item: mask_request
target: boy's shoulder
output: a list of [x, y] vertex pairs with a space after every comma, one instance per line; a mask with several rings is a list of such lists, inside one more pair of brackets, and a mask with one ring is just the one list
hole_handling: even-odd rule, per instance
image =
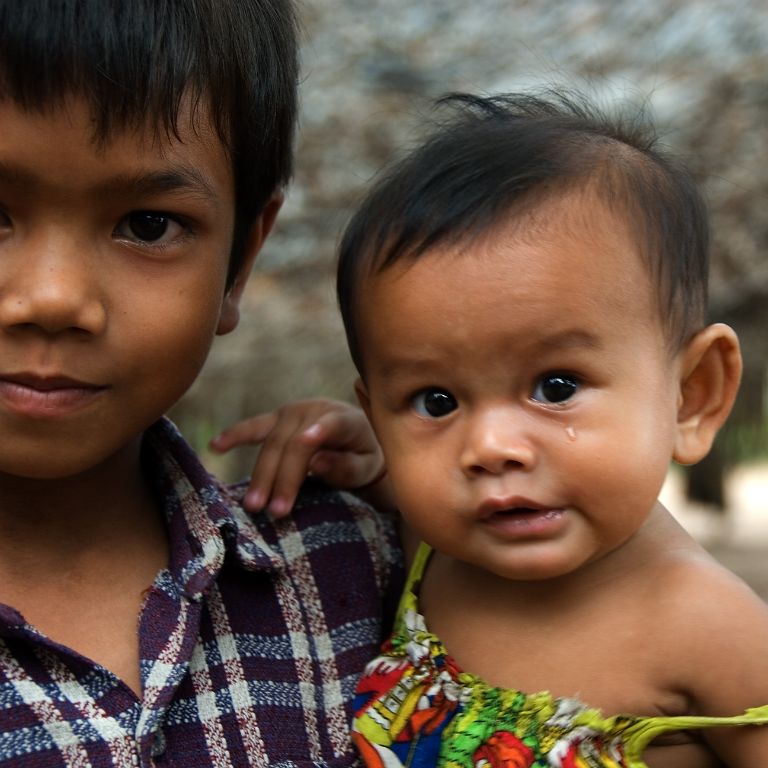
[[307, 479], [290, 516], [277, 521], [265, 513], [251, 514], [244, 509], [242, 502], [247, 485], [243, 483], [225, 484], [207, 471], [194, 451], [169, 420], [163, 419], [148, 430], [145, 436], [145, 463], [152, 477], [168, 524], [171, 561], [183, 562], [186, 578], [195, 570], [202, 577], [219, 572], [227, 557], [246, 570], [279, 571], [308, 564], [315, 579], [326, 573], [344, 583], [343, 573], [368, 568], [374, 576], [372, 586], [379, 592], [393, 588], [402, 578], [402, 554], [393, 519], [377, 511], [350, 493], [333, 490], [316, 480]]
[[395, 566], [402, 568], [402, 552], [394, 518], [379, 512], [352, 493], [333, 489], [317, 479], [308, 478], [303, 484], [290, 516], [274, 520], [267, 512], [251, 513], [242, 508], [242, 500], [248, 486], [245, 482], [221, 486], [223, 495], [228, 499], [235, 519], [255, 528], [258, 536], [282, 565], [289, 564], [299, 558], [308, 558], [318, 564], [330, 557], [334, 566], [339, 564], [337, 558], [342, 557], [342, 565], [348, 569], [355, 567], [354, 551], [362, 547], [384, 579], [385, 572]]

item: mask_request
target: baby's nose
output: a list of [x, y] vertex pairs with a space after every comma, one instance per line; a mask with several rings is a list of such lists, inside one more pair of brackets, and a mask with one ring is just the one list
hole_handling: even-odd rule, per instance
[[525, 419], [511, 409], [493, 409], [472, 419], [467, 431], [467, 435], [461, 459], [463, 471], [468, 475], [497, 474], [516, 469], [531, 469], [535, 464], [536, 456], [534, 448], [526, 433]]

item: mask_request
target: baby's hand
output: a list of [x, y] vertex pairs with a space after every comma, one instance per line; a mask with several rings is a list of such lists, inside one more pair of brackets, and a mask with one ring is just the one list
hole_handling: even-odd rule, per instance
[[373, 488], [386, 475], [381, 451], [369, 423], [360, 409], [339, 401], [318, 399], [293, 402], [272, 412], [255, 416], [233, 425], [211, 441], [210, 449], [222, 453], [243, 444], [262, 444], [243, 503], [251, 512], [266, 508], [275, 518], [287, 515], [294, 503], [300, 486], [308, 472], [320, 478], [333, 487], [348, 489]]

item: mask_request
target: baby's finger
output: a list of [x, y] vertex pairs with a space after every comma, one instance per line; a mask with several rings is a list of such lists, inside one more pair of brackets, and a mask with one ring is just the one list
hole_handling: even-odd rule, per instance
[[371, 478], [381, 471], [382, 458], [374, 454], [356, 454], [345, 451], [321, 450], [312, 457], [310, 467], [311, 472], [332, 487], [352, 490], [368, 483]]
[[271, 497], [267, 506], [267, 510], [274, 518], [279, 518], [288, 514], [292, 508], [298, 495], [301, 486], [307, 476], [309, 463], [311, 456], [301, 456], [294, 452], [286, 452], [280, 465], [275, 479]]
[[349, 450], [358, 453], [376, 452], [379, 447], [372, 430], [365, 417], [359, 409], [350, 406], [344, 410], [335, 410], [321, 415], [311, 427], [306, 430], [304, 434], [307, 439], [311, 438], [317, 446], [321, 445], [326, 449]]
[[225, 452], [237, 446], [258, 444], [262, 442], [275, 426], [278, 420], [278, 412], [272, 412], [255, 416], [239, 422], [226, 429], [210, 441], [210, 448], [217, 452]]
[[296, 425], [290, 425], [283, 422], [278, 429], [273, 430], [264, 441], [256, 461], [251, 477], [249, 488], [244, 499], [245, 506], [251, 510], [261, 509], [268, 506], [279, 517], [289, 510], [308, 471], [311, 459], [317, 449], [315, 445], [308, 445], [301, 440], [301, 430], [296, 429]]

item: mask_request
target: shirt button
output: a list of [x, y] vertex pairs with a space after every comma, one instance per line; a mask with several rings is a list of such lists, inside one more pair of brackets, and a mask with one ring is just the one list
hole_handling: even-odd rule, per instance
[[163, 732], [160, 730], [156, 732], [153, 740], [151, 752], [152, 757], [160, 757], [166, 750], [166, 740]]

